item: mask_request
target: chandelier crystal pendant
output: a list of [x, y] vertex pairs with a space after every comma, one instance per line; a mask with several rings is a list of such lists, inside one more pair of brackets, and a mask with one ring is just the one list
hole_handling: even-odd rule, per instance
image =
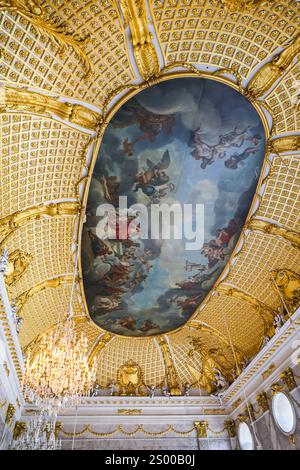
[[61, 441], [57, 439], [56, 432], [56, 419], [51, 416], [47, 410], [42, 410], [41, 412], [36, 414], [26, 427], [26, 429], [17, 439], [13, 440], [10, 450], [61, 450]]

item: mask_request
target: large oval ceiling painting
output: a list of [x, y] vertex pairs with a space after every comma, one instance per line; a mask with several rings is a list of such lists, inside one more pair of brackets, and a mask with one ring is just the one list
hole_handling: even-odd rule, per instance
[[105, 132], [93, 173], [87, 205], [87, 219], [84, 225], [82, 243], [82, 266], [86, 299], [90, 315], [100, 327], [116, 334], [135, 337], [162, 334], [180, 327], [190, 318], [220, 276], [235, 246], [248, 213], [259, 178], [265, 151], [265, 132], [258, 113], [244, 97], [226, 84], [213, 80], [187, 77], [168, 80], [141, 92], [125, 103], [113, 117]]

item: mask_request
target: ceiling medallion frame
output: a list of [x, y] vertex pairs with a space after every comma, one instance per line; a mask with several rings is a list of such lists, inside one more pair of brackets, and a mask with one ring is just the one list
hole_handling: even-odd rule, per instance
[[[267, 105], [248, 92], [247, 88], [242, 88], [240, 76], [229, 69], [222, 69], [215, 72], [204, 72], [189, 64], [179, 63], [164, 68], [158, 77], [140, 84], [131, 86], [127, 85], [116, 90], [113, 96], [109, 96], [104, 105], [103, 110], [103, 115], [98, 134], [98, 138], [93, 153], [85, 186], [83, 191], [81, 211], [78, 227], [78, 232], [77, 236], [78, 244], [78, 249], [81, 251], [83, 225], [85, 222], [85, 210], [88, 198], [91, 181], [94, 169], [105, 131], [108, 125], [114, 116], [121, 107], [138, 93], [146, 89], [165, 81], [178, 78], [203, 78], [216, 81], [224, 84], [232, 88], [248, 100], [257, 112], [261, 120], [265, 132], [266, 146], [264, 158], [259, 177], [255, 193], [246, 219], [235, 247], [224, 269], [212, 288], [194, 312], [186, 322], [180, 326], [167, 332], [146, 337], [139, 337], [123, 335], [110, 332], [99, 326], [90, 316], [85, 295], [82, 270], [81, 256], [78, 257], [78, 266], [80, 293], [84, 307], [86, 316], [97, 328], [101, 332], [108, 333], [113, 337], [117, 337], [127, 340], [141, 340], [158, 338], [165, 335], [172, 335], [180, 331], [191, 323], [209, 301], [212, 295], [216, 293], [216, 289], [229, 273], [232, 260], [241, 252], [244, 241], [244, 233], [252, 218], [255, 205], [260, 198], [259, 191], [263, 184], [267, 174], [268, 164], [270, 167], [269, 155], [270, 139], [273, 127], [270, 128], [267, 117], [266, 112], [270, 114], [272, 119], [272, 126], [274, 126], [274, 119]], [[113, 98], [126, 89], [129, 90], [107, 111], [109, 104]], [[169, 70], [178, 67], [185, 68], [189, 71], [183, 71], [169, 72]], [[236, 80], [236, 82], [222, 75], [223, 73], [228, 75], [233, 75]]]

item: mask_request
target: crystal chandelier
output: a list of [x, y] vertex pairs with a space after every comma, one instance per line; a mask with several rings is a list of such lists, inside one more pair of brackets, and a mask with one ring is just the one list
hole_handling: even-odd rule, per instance
[[61, 441], [57, 439], [55, 424], [56, 421], [47, 410], [42, 410], [40, 413], [36, 414], [32, 420], [28, 424], [25, 431], [16, 439], [12, 443], [10, 450], [61, 450]]
[[78, 250], [76, 254], [71, 292], [69, 310], [65, 321], [60, 320], [55, 329], [50, 332], [44, 334], [41, 339], [37, 353], [32, 356], [30, 352], [28, 353], [25, 364], [23, 380], [23, 387], [25, 398], [42, 408], [48, 409], [52, 408], [52, 412], [57, 414], [59, 409], [68, 406], [76, 405], [80, 402], [82, 398], [90, 395], [96, 378], [96, 357], [90, 365], [88, 353], [88, 342], [87, 338], [83, 333], [79, 334], [76, 331], [76, 327], [72, 311], [73, 299], [73, 295], [76, 279], [76, 272], [78, 257]]
[[74, 320], [70, 317], [64, 325], [60, 325], [56, 330], [42, 336], [39, 350], [32, 359], [30, 352], [28, 355], [25, 363], [24, 384], [24, 393], [26, 398], [40, 406], [46, 402], [47, 404], [57, 408], [75, 405], [84, 397], [90, 395], [96, 378], [96, 367], [95, 360], [90, 366], [88, 358], [88, 342], [86, 337], [82, 333], [78, 335], [75, 330]]

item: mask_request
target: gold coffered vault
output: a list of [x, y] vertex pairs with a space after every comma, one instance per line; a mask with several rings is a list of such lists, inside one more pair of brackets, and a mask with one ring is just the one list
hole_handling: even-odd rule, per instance
[[[299, 300], [290, 288], [274, 287], [274, 272], [289, 270], [299, 276], [300, 256], [299, 192], [300, 188], [300, 109], [292, 100], [292, 85], [300, 76], [299, 56], [300, 38], [298, 34], [300, 19], [299, 3], [293, 0], [274, 2], [255, 0], [154, 0], [52, 1], [0, 0], [0, 124], [1, 128], [0, 197], [0, 247], [7, 249], [13, 268], [6, 278], [10, 301], [15, 300], [23, 321], [19, 336], [23, 350], [37, 350], [42, 334], [54, 328], [61, 312], [68, 311], [75, 246], [80, 247], [89, 185], [104, 130], [117, 109], [134, 94], [162, 80], [181, 76], [206, 77], [228, 84], [250, 100], [262, 118], [267, 139], [265, 160], [252, 206], [238, 243], [225, 270], [210, 293], [185, 326], [159, 337], [128, 338], [108, 333], [97, 326], [89, 317], [84, 296], [80, 262], [73, 307], [77, 330], [87, 335], [91, 361], [98, 358], [97, 381], [102, 388], [117, 380], [122, 367], [131, 360], [140, 368], [143, 384], [159, 387], [166, 382], [172, 395], [180, 395], [185, 385], [198, 383], [205, 394], [215, 391], [213, 373], [216, 348], [223, 359], [222, 369], [229, 383], [235, 380], [246, 363], [259, 352], [266, 338], [270, 339], [275, 333], [275, 319], [279, 314], [284, 322], [286, 318], [281, 296], [295, 309]], [[231, 339], [238, 358], [238, 368], [228, 350]], [[197, 433], [206, 434], [206, 423], [198, 422]]]

